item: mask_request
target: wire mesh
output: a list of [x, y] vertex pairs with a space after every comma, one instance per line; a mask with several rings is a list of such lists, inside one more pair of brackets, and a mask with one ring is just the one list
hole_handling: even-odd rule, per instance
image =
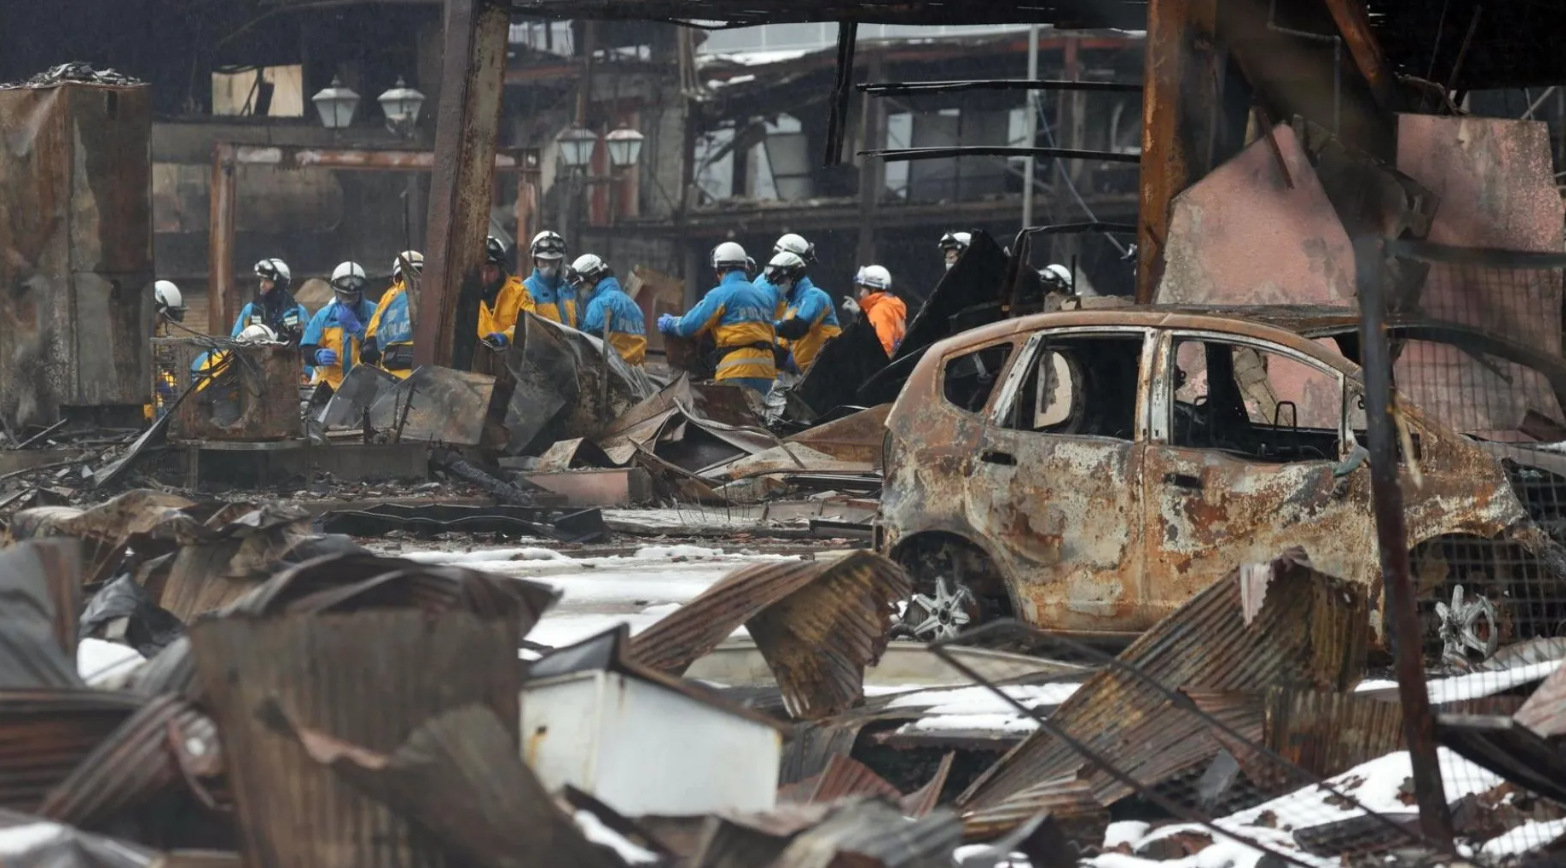
[[[1566, 782], [1566, 749], [1552, 739], [1566, 731], [1566, 673], [1557, 675], [1566, 652], [1566, 453], [1566, 365], [1562, 361], [1564, 256], [1455, 248], [1422, 242], [1388, 241], [1380, 262], [1366, 262], [1385, 294], [1400, 472], [1410, 548], [1410, 570], [1437, 741], [1441, 746], [1441, 776], [1462, 852], [1490, 864], [1566, 843]], [[1444, 509], [1473, 517], [1468, 527], [1444, 527], [1432, 534], [1422, 509], [1436, 490]], [[1457, 444], [1442, 455], [1429, 447], [1434, 439]]]

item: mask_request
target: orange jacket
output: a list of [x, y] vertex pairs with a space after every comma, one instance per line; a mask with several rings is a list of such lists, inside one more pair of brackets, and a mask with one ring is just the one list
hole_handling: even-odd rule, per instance
[[889, 357], [905, 335], [907, 310], [905, 302], [895, 296], [885, 292], [876, 292], [868, 295], [859, 302], [861, 309], [875, 330]]

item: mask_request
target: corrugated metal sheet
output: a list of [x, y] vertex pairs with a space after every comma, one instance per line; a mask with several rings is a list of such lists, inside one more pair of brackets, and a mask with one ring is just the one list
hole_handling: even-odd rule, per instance
[[976, 840], [992, 839], [1028, 820], [1040, 816], [1053, 818], [1074, 831], [1072, 837], [1078, 840], [1101, 841], [1110, 819], [1109, 810], [1095, 798], [1091, 784], [1072, 775], [1047, 780], [1030, 787], [1023, 793], [992, 810], [964, 813], [963, 828], [965, 837]]
[[132, 674], [129, 688], [138, 695], [149, 697], [167, 693], [177, 695], [191, 701], [196, 701], [200, 695], [196, 674], [195, 661], [188, 636], [181, 636]]
[[758, 565], [735, 572], [635, 638], [632, 652], [645, 665], [673, 674], [681, 674], [693, 660], [711, 651], [738, 626], [744, 623], [779, 681], [789, 713], [796, 717], [811, 718], [833, 715], [863, 700], [864, 666], [877, 660], [887, 644], [894, 604], [908, 595], [910, 586], [906, 573], [892, 561], [870, 552], [854, 552], [841, 559]]
[[866, 766], [846, 755], [832, 755], [824, 772], [807, 780], [780, 788], [779, 801], [806, 803], [828, 803], [852, 796], [877, 796], [899, 800], [904, 796], [898, 789]]
[[961, 841], [962, 826], [955, 814], [941, 809], [919, 820], [907, 820], [897, 808], [879, 801], [868, 800], [845, 805], [820, 824], [796, 837], [771, 864], [769, 868], [817, 868], [822, 865], [853, 865], [920, 868], [945, 863]]
[[955, 751], [944, 756], [934, 776], [926, 785], [904, 797], [901, 801], [902, 810], [908, 816], [917, 818], [926, 816], [935, 809], [943, 792], [956, 756]]
[[1566, 665], [1557, 670], [1540, 685], [1515, 714], [1516, 721], [1542, 736], [1553, 737], [1566, 734]]
[[1323, 778], [1331, 777], [1369, 760], [1399, 750], [1403, 743], [1401, 704], [1384, 702], [1350, 693], [1333, 693], [1273, 687], [1266, 694], [1266, 746], [1306, 771]]
[[511, 752], [519, 757], [519, 624], [511, 618], [480, 619], [463, 611], [440, 614], [402, 610], [357, 612], [351, 615], [285, 615], [270, 618], [238, 617], [203, 619], [190, 632], [200, 679], [222, 736], [229, 778], [235, 794], [244, 863], [252, 868], [307, 864], [344, 866], [368, 853], [384, 854], [385, 862], [406, 865], [443, 865], [455, 861], [406, 819], [381, 802], [362, 794], [300, 750], [296, 741], [257, 714], [268, 706], [299, 728], [310, 728], [377, 753], [392, 754], [429, 718], [476, 703], [487, 706], [506, 729]]
[[175, 696], [166, 695], [152, 699], [101, 742], [82, 761], [70, 775], [50, 791], [37, 808], [38, 815], [77, 827], [96, 827], [123, 810], [143, 804], [177, 781], [183, 786], [186, 770], [194, 777], [213, 777], [221, 773], [222, 757], [214, 723], [188, 703]]
[[[1088, 746], [1118, 761], [1121, 771], [1151, 786], [1212, 754], [1184, 743], [1204, 735], [1208, 727], [1195, 714], [1170, 715], [1170, 702], [1145, 679], [1172, 688], [1188, 687], [1222, 691], [1255, 690], [1274, 685], [1342, 691], [1353, 685], [1363, 668], [1367, 646], [1369, 606], [1364, 587], [1314, 571], [1297, 549], [1273, 562], [1260, 609], [1251, 620], [1245, 617], [1239, 570], [1203, 591], [1132, 644], [1118, 659], [1142, 673], [1142, 678], [1113, 667], [1094, 675], [1052, 715], [1051, 722]], [[1035, 781], [1085, 775], [1098, 799], [1106, 806], [1130, 794], [1133, 790], [1102, 771], [1089, 769], [1086, 759], [1041, 729], [985, 774], [962, 798], [969, 824], [988, 822], [987, 817], [1016, 818], [1010, 801], [1024, 797]]]
[[0, 690], [0, 781], [0, 808], [33, 812], [53, 788], [68, 778], [93, 749], [116, 730], [146, 702], [144, 698], [129, 694], [79, 689]]

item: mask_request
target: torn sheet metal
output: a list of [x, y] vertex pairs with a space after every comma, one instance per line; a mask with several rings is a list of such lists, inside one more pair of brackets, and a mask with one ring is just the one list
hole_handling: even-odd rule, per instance
[[167, 695], [153, 698], [93, 748], [64, 780], [60, 781], [42, 800], [35, 812], [48, 819], [85, 828], [99, 828], [126, 810], [142, 806], [170, 789], [184, 789], [202, 779], [210, 781], [220, 776], [224, 767], [215, 723], [183, 699]]
[[504, 354], [504, 364], [515, 381], [504, 423], [508, 433], [507, 454], [520, 454], [543, 433], [549, 437], [540, 448], [556, 440], [598, 435], [639, 402], [655, 394], [657, 390], [642, 368], [627, 365], [617, 352], [604, 352], [602, 341], [565, 326], [525, 313], [518, 321], [517, 340]]
[[395, 441], [439, 442], [451, 446], [472, 446], [480, 443], [486, 414], [495, 388], [495, 378], [489, 375], [431, 365], [418, 367], [409, 377], [398, 382], [389, 394], [380, 395], [370, 409], [371, 424]]
[[875, 465], [868, 461], [843, 460], [801, 444], [788, 443], [734, 459], [715, 466], [704, 468], [698, 471], [701, 476], [717, 481], [734, 481], [776, 474], [783, 475], [792, 473], [843, 474], [871, 474], [875, 472]]
[[887, 435], [886, 422], [892, 405], [888, 403], [853, 413], [785, 438], [785, 443], [803, 445], [841, 461], [865, 463], [878, 470], [882, 467], [884, 443]]
[[1520, 786], [1559, 802], [1566, 802], [1566, 755], [1555, 741], [1548, 740], [1507, 716], [1441, 713], [1436, 716], [1436, 740], [1444, 747]]
[[0, 552], [0, 689], [82, 687], [75, 661], [75, 622], [80, 583], [80, 561], [72, 540], [37, 540]]
[[839, 336], [828, 341], [805, 376], [789, 390], [786, 398], [787, 416], [793, 421], [810, 424], [839, 408], [856, 404], [859, 387], [887, 367], [888, 357], [873, 326], [866, 320], [861, 319], [848, 324]]
[[296, 741], [312, 761], [331, 770], [336, 779], [379, 806], [389, 807], [400, 825], [433, 831], [436, 843], [409, 833], [401, 850], [411, 861], [448, 865], [445, 849], [482, 868], [552, 868], [558, 864], [590, 868], [617, 868], [625, 864], [611, 853], [588, 842], [519, 757], [514, 733], [486, 705], [468, 704], [429, 718], [414, 729], [404, 742], [385, 752], [294, 724], [275, 703], [260, 711], [283, 737]]
[[274, 565], [297, 546], [312, 539], [311, 517], [301, 509], [273, 504], [259, 506], [238, 503], [225, 505], [198, 523], [199, 512], [188, 511], [158, 531], [180, 544], [166, 579], [162, 582], [157, 604], [188, 624], [195, 616], [220, 607], [244, 595], [270, 574]]
[[334, 391], [330, 399], [316, 418], [327, 429], [362, 427], [365, 413], [383, 396], [390, 393], [396, 388], [397, 378], [385, 371], [371, 365], [356, 365], [344, 378], [341, 386]]
[[852, 796], [875, 796], [898, 800], [904, 796], [897, 788], [863, 764], [844, 754], [835, 754], [830, 757], [824, 770], [811, 778], [781, 787], [778, 794], [779, 801], [803, 804], [828, 803]]
[[[1246, 624], [1238, 571], [1204, 590], [1133, 643], [1118, 659], [1155, 683], [1171, 688], [1191, 686], [1209, 690], [1254, 690], [1273, 685], [1342, 692], [1353, 686], [1363, 670], [1368, 640], [1369, 602], [1365, 586], [1319, 573], [1297, 548], [1273, 562], [1273, 572], [1261, 610]], [[1092, 677], [1051, 715], [1051, 722], [1088, 746], [1117, 759], [1123, 772], [1147, 785], [1156, 785], [1210, 757], [1217, 750], [1179, 750], [1194, 739], [1208, 742], [1205, 723], [1193, 714], [1176, 712], [1164, 695], [1140, 677], [1118, 668], [1107, 668]], [[1096, 799], [1108, 807], [1134, 790], [1102, 771], [1090, 768], [1082, 757], [1041, 729], [984, 775], [962, 796], [966, 823], [986, 823], [990, 817], [1014, 817], [1013, 803], [1026, 800], [1035, 781], [1078, 775], [1092, 784]]]
[[744, 623], [778, 678], [789, 714], [802, 718], [819, 718], [840, 712], [862, 701], [864, 668], [878, 660], [888, 641], [894, 605], [910, 593], [909, 579], [903, 569], [884, 557], [866, 552], [854, 552], [838, 560], [759, 565], [739, 570], [637, 636], [633, 643], [634, 656], [648, 666], [672, 674], [682, 674], [692, 661], [710, 652], [737, 627]]
[[180, 518], [182, 510], [195, 506], [195, 502], [182, 497], [148, 490], [133, 490], [86, 510], [68, 507], [38, 507], [18, 512], [13, 518], [6, 535], [6, 542], [48, 537], [69, 537], [81, 540], [84, 584], [98, 584], [110, 578], [123, 560], [127, 548], [133, 546], [139, 555], [150, 558], [171, 552], [174, 548], [160, 531]]
[[1096, 799], [1090, 783], [1075, 776], [1064, 776], [1033, 785], [1027, 791], [994, 810], [964, 817], [964, 835], [970, 839], [983, 840], [992, 839], [1037, 817], [1051, 818], [1073, 831], [1073, 839], [1086, 841], [1103, 840], [1103, 833], [1110, 821], [1109, 810]]
[[1514, 716], [1517, 723], [1546, 738], [1553, 738], [1566, 734], [1566, 664], [1555, 670], [1527, 699]]
[[[500, 739], [517, 752], [520, 624], [509, 617], [477, 618], [465, 611], [369, 610], [325, 617], [315, 604], [309, 613], [203, 619], [190, 632], [202, 689], [222, 737], [228, 780], [234, 793], [243, 860], [249, 867], [339, 863], [344, 853], [382, 853], [398, 864], [448, 865], [439, 845], [405, 816], [379, 800], [366, 797], [308, 755], [277, 724], [281, 715], [297, 730], [316, 730], [376, 753], [392, 753], [420, 726], [444, 713], [475, 704], [486, 705], [504, 729]], [[448, 796], [448, 804], [475, 805], [483, 799]]]
[[0, 808], [34, 812], [51, 790], [71, 775], [82, 760], [146, 703], [143, 697], [120, 692], [96, 691], [76, 687], [67, 689], [0, 690], [0, 766], [6, 773], [0, 776]]

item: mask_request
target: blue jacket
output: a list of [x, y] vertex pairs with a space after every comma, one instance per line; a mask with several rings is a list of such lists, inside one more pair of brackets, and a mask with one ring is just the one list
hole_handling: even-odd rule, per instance
[[[634, 365], [641, 364], [645, 357], [646, 345], [646, 314], [623, 290], [616, 278], [611, 276], [603, 279], [581, 299], [585, 306], [581, 331], [604, 338], [615, 347], [626, 361]], [[606, 321], [610, 332], [605, 334]]]
[[781, 289], [763, 275], [757, 277], [754, 282], [757, 287], [772, 295], [775, 300], [774, 305], [774, 318], [779, 319], [783, 318], [788, 299]]
[[[299, 335], [307, 326], [311, 318], [305, 307], [295, 301], [291, 306], [286, 304], [277, 312], [268, 311], [264, 303], [253, 301], [246, 304], [237, 318], [231, 332], [231, 338], [237, 338], [244, 328], [254, 324], [266, 325], [271, 328], [283, 339], [287, 339], [289, 333]], [[306, 359], [303, 367], [305, 376], [313, 378], [313, 367]], [[284, 292], [275, 288], [272, 293]], [[204, 361], [199, 356], [197, 362]]]
[[708, 291], [703, 300], [675, 323], [672, 333], [689, 339], [710, 330], [719, 350], [720, 359], [717, 366], [716, 379], [776, 378], [776, 369], [772, 347], [776, 336], [774, 322], [776, 299], [773, 292], [759, 287], [749, 281], [742, 271], [732, 271], [725, 275], [719, 285]]
[[305, 330], [301, 344], [307, 353], [312, 348], [330, 348], [337, 352], [339, 360], [335, 365], [316, 366], [315, 381], [328, 383], [334, 390], [340, 387], [345, 376], [357, 363], [358, 349], [362, 344], [364, 333], [375, 312], [375, 306], [362, 297], [354, 312], [360, 324], [360, 331], [356, 334], [348, 332], [339, 317], [339, 312], [344, 306], [335, 300], [318, 311]]
[[535, 303], [537, 315], [574, 328], [578, 328], [579, 320], [578, 304], [575, 291], [560, 274], [552, 279], [546, 278], [535, 268], [532, 274], [523, 283]]

